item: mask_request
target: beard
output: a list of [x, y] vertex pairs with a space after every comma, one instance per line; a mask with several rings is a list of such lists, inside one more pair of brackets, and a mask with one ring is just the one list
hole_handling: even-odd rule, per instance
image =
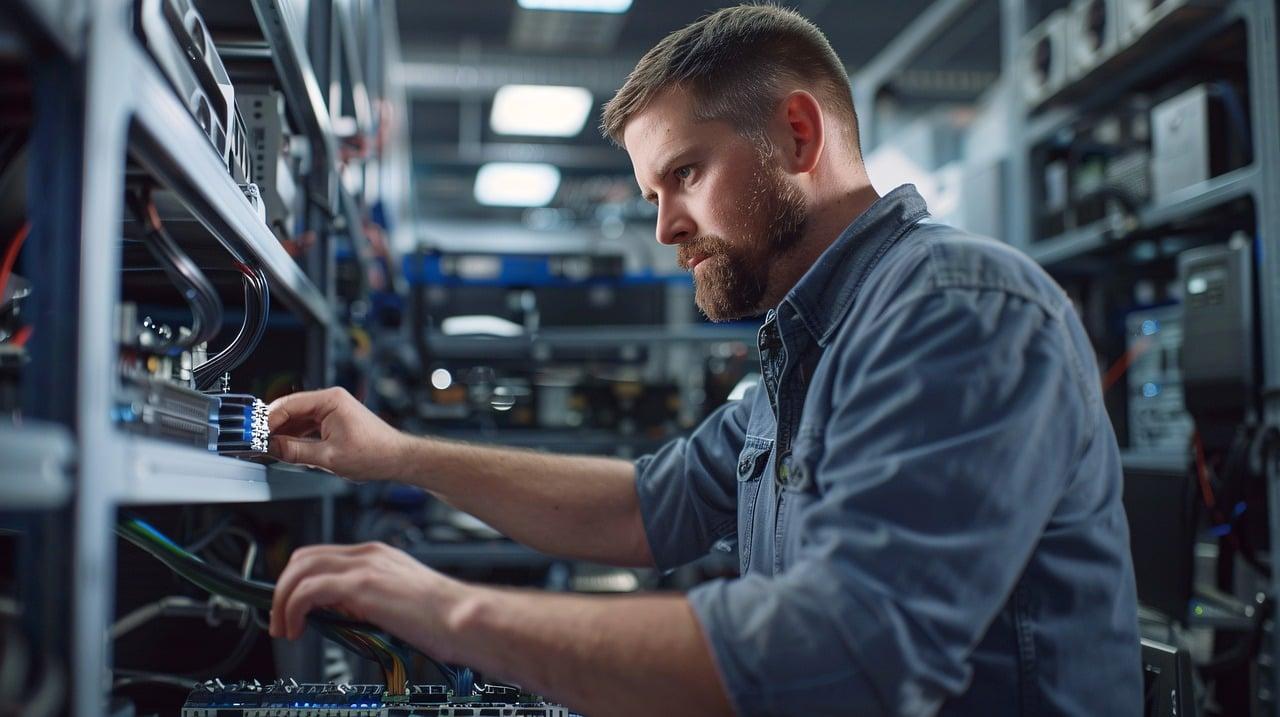
[[800, 244], [808, 216], [808, 207], [798, 189], [786, 180], [779, 169], [762, 157], [755, 173], [751, 191], [735, 205], [736, 215], [742, 218], [735, 242], [720, 236], [703, 234], [679, 246], [678, 260], [684, 267], [696, 255], [706, 256], [694, 277], [696, 305], [711, 321], [720, 322], [756, 316], [766, 310], [765, 302], [777, 299], [770, 294], [770, 277], [774, 262]]

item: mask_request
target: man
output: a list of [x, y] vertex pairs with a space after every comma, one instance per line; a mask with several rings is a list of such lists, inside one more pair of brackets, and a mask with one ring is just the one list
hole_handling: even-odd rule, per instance
[[310, 609], [328, 605], [372, 622], [433, 655], [510, 680], [590, 714], [1129, 715], [1141, 711], [1138, 634], [1118, 452], [1103, 406], [1091, 347], [1063, 292], [1029, 260], [1002, 245], [927, 222], [925, 205], [910, 185], [878, 198], [862, 168], [854, 110], [843, 67], [820, 31], [793, 11], [746, 5], [717, 12], [667, 37], [644, 57], [604, 113], [604, 130], [628, 151], [643, 195], [658, 207], [657, 236], [693, 272], [698, 306], [715, 321], [768, 313], [760, 332], [763, 380], [746, 398], [715, 411], [693, 434], [637, 461], [545, 455], [402, 436], [337, 389], [289, 396], [272, 405], [273, 451], [284, 460], [320, 465], [347, 476], [414, 483], [527, 545], [552, 554], [619, 565], [672, 567], [699, 557], [718, 539], [736, 536], [742, 577], [700, 585], [687, 595], [603, 599], [494, 589], [452, 581], [383, 545], [310, 547], [297, 551], [278, 582], [271, 633], [296, 638]]

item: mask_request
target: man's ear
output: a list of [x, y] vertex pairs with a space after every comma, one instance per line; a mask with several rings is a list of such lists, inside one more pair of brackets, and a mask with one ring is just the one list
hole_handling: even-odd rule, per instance
[[813, 171], [822, 155], [825, 138], [824, 116], [820, 105], [812, 94], [803, 90], [795, 90], [784, 97], [779, 105], [771, 128], [775, 145], [781, 150], [781, 159], [784, 170], [798, 174], [808, 173]]

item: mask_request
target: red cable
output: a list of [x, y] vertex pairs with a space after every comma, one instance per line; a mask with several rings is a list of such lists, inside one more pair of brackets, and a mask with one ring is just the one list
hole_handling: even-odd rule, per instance
[[1134, 343], [1107, 371], [1102, 380], [1102, 387], [1104, 392], [1110, 389], [1128, 369], [1136, 359], [1142, 355], [1150, 347], [1151, 341], [1144, 337]]
[[33, 331], [33, 326], [30, 325], [26, 325], [17, 330], [13, 335], [10, 342], [18, 346], [24, 346], [29, 339]]
[[1197, 477], [1205, 504], [1211, 512], [1216, 506], [1216, 501], [1209, 480], [1204, 451], [1201, 439], [1197, 430], [1193, 435], [1192, 439], [1195, 457]]
[[13, 238], [4, 256], [3, 262], [0, 266], [0, 297], [3, 297], [5, 289], [20, 250], [30, 231], [30, 221], [24, 223]]

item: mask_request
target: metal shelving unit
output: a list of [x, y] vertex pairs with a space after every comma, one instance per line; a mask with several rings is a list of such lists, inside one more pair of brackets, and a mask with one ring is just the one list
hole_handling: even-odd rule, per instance
[[1106, 218], [1058, 236], [1034, 242], [1027, 247], [1027, 253], [1040, 264], [1048, 266], [1099, 250], [1132, 234], [1146, 232], [1193, 218], [1234, 200], [1249, 197], [1256, 197], [1261, 188], [1261, 172], [1256, 165], [1249, 165], [1176, 192], [1170, 197], [1142, 208], [1136, 214], [1132, 226], [1117, 228]]
[[7, 425], [0, 427], [0, 455], [4, 456], [4, 462], [0, 466], [0, 506], [7, 510], [55, 509], [65, 507], [71, 496], [70, 474], [73, 468], [74, 448], [71, 434], [64, 428], [55, 424], [31, 424], [21, 426]]
[[[1187, 224], [1238, 200], [1250, 199], [1262, 247], [1257, 270], [1261, 312], [1265, 414], [1270, 425], [1280, 424], [1280, 124], [1274, 119], [1280, 115], [1280, 50], [1276, 0], [1227, 0], [1217, 12], [1182, 29], [1175, 37], [1146, 41], [1110, 60], [1108, 66], [1061, 92], [1048, 105], [1031, 113], [1020, 98], [1024, 80], [1019, 62], [1022, 39], [1035, 20], [1032, 10], [1046, 3], [1023, 0], [1000, 0], [1002, 81], [1008, 85], [1010, 102], [1005, 118], [1009, 149], [1003, 203], [1004, 241], [1023, 250], [1052, 272], [1071, 260], [1127, 247], [1131, 239], [1155, 237], [1161, 229]], [[1211, 41], [1234, 29], [1241, 26], [1247, 47], [1248, 90], [1254, 163], [1182, 190], [1158, 202], [1140, 207], [1128, 217], [1107, 218], [1034, 243], [1031, 149], [1069, 131], [1076, 120], [1109, 107], [1130, 92], [1168, 74]], [[891, 82], [927, 44], [947, 31], [957, 14], [968, 7], [966, 0], [937, 0], [852, 79], [866, 147], [875, 147], [874, 100], [880, 87]], [[1124, 469], [1180, 474], [1187, 470], [1184, 457], [1174, 452], [1121, 451]], [[1273, 695], [1280, 693], [1280, 643], [1269, 631], [1259, 669], [1268, 675], [1260, 689]], [[1268, 501], [1280, 507], [1280, 465], [1268, 466]], [[1280, 510], [1270, 510], [1270, 555], [1280, 555]], [[1268, 590], [1273, 600], [1280, 597], [1280, 571], [1275, 571]], [[1212, 617], [1211, 624], [1239, 627], [1243, 622]], [[1280, 701], [1271, 698], [1267, 708], [1280, 717]]]
[[127, 47], [128, 67], [138, 96], [133, 118], [145, 136], [140, 138], [135, 155], [151, 171], [164, 179], [169, 186], [190, 200], [193, 207], [229, 251], [241, 258], [247, 253], [253, 255], [273, 281], [273, 299], [279, 297], [311, 320], [336, 330], [336, 319], [327, 299], [258, 217], [239, 187], [227, 172], [214, 150], [142, 49], [136, 45]]
[[[1266, 418], [1273, 426], [1280, 421], [1280, 165], [1280, 131], [1274, 118], [1280, 115], [1280, 70], [1277, 66], [1277, 8], [1274, 0], [1231, 0], [1213, 17], [1191, 26], [1175, 38], [1153, 47], [1149, 42], [1138, 57], [1133, 52], [1113, 63], [1115, 71], [1095, 72], [1088, 80], [1088, 96], [1071, 105], [1052, 107], [1031, 116], [1021, 105], [1013, 110], [1011, 128], [1012, 180], [1007, 183], [1005, 202], [1013, 213], [1007, 242], [1026, 250], [1033, 258], [1051, 270], [1064, 261], [1125, 243], [1130, 237], [1146, 236], [1163, 227], [1189, 222], [1234, 201], [1250, 198], [1262, 248], [1257, 273], [1261, 309], [1263, 372]], [[1254, 163], [1180, 191], [1160, 201], [1138, 209], [1132, 220], [1114, 229], [1106, 220], [1042, 241], [1032, 242], [1030, 151], [1075, 121], [1112, 103], [1137, 86], [1168, 71], [1236, 24], [1244, 25]], [[1180, 454], [1124, 451], [1121, 458], [1125, 469], [1179, 474], [1186, 470], [1186, 458]], [[1269, 632], [1259, 666], [1262, 678], [1258, 693], [1274, 695], [1280, 683], [1280, 642]], [[1020, 39], [1029, 26], [1021, 0], [1002, 0], [1006, 42]], [[1005, 51], [1004, 76], [1015, 88], [1023, 85], [1017, 54]], [[1280, 505], [1280, 466], [1269, 466], [1268, 498], [1272, 507]], [[1280, 511], [1270, 510], [1270, 555], [1280, 555]], [[1234, 628], [1244, 624], [1238, 619], [1202, 618], [1195, 624]], [[1280, 571], [1274, 573], [1268, 590], [1273, 600], [1280, 596]], [[1271, 714], [1280, 715], [1280, 701], [1271, 696], [1266, 703]]]
[[326, 472], [281, 464], [262, 464], [216, 455], [158, 440], [129, 436], [123, 442], [127, 469], [116, 499], [119, 505], [150, 505], [208, 503], [243, 503], [342, 496], [350, 489], [351, 483]]
[[[322, 86], [308, 58], [307, 33], [288, 0], [240, 0], [208, 4], [260, 32], [258, 40], [218, 50], [228, 63], [255, 61], [254, 78], [280, 86], [295, 122], [311, 145], [306, 226], [318, 233], [317, 248], [300, 261], [291, 257], [261, 219], [134, 32], [133, 0], [19, 0], [0, 8], [0, 30], [14, 37], [14, 52], [30, 54], [34, 118], [31, 131], [32, 183], [45, 193], [28, 207], [32, 227], [24, 262], [37, 293], [32, 315], [44, 318], [29, 344], [34, 371], [22, 381], [25, 426], [0, 428], [0, 507], [45, 510], [54, 524], [70, 525], [66, 548], [50, 556], [55, 572], [76, 577], [69, 593], [69, 616], [63, 616], [69, 715], [97, 717], [108, 712], [103, 689], [112, 660], [106, 635], [112, 618], [116, 560], [113, 528], [119, 507], [302, 500], [317, 513], [315, 538], [332, 537], [334, 499], [350, 491], [350, 483], [329, 473], [283, 465], [253, 463], [121, 432], [111, 418], [117, 380], [116, 297], [121, 296], [121, 233], [126, 172], [132, 162], [174, 194], [206, 231], [208, 243], [233, 259], [261, 265], [270, 282], [273, 307], [286, 307], [307, 337], [299, 352], [308, 385], [332, 382], [332, 345], [346, 332], [335, 305], [333, 237], [346, 232], [360, 246], [362, 203], [341, 190], [337, 147]], [[363, 4], [351, 12], [368, 12], [373, 5]]]

